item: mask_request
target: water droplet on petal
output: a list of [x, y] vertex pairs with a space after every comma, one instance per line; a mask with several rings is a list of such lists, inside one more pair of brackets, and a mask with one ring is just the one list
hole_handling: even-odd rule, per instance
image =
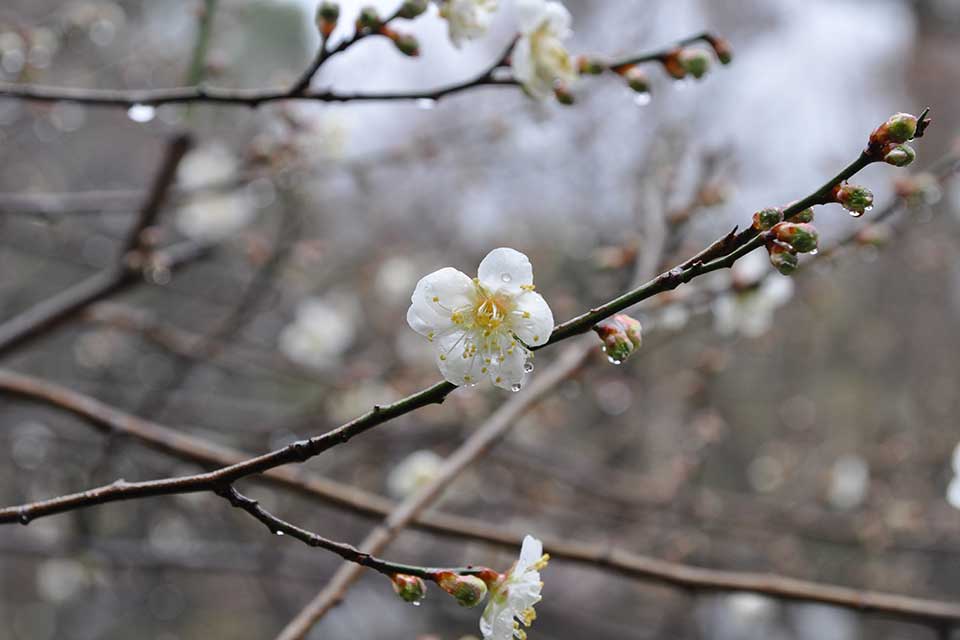
[[652, 98], [650, 93], [644, 92], [635, 95], [633, 99], [634, 104], [641, 107], [646, 106], [650, 104]]
[[514, 384], [513, 386], [512, 384], [511, 390], [512, 392], [516, 392], [520, 391], [521, 387], [521, 385], [519, 384]]
[[865, 209], [865, 211], [869, 212], [869, 211], [873, 210], [874, 207], [871, 205], [872, 206], [867, 206]]
[[856, 211], [850, 210], [848, 212], [851, 217], [858, 218], [862, 216], [864, 212], [860, 211]]
[[410, 604], [415, 607], [419, 607], [421, 604], [421, 602], [417, 600], [413, 601]]
[[508, 273], [504, 273], [502, 274], [501, 275], [501, 279], [504, 283], [508, 283], [511, 282], [512, 278], [510, 274]]
[[279, 530], [275, 532], [277, 536], [283, 536], [284, 534], [284, 532]]
[[615, 365], [620, 365], [622, 361], [616, 359], [611, 356], [608, 356], [608, 362]]
[[156, 110], [152, 105], [138, 104], [134, 104], [128, 109], [127, 114], [130, 120], [139, 123], [146, 123], [152, 121], [156, 114]]
[[428, 110], [433, 109], [436, 105], [437, 101], [431, 98], [421, 98], [416, 101], [416, 106], [420, 109], [424, 110]]
[[810, 255], [816, 255], [820, 252], [819, 251], [818, 249], [814, 249], [809, 252]]
[[534, 365], [533, 363], [529, 361], [525, 363], [523, 368], [526, 373], [531, 373], [534, 369]]

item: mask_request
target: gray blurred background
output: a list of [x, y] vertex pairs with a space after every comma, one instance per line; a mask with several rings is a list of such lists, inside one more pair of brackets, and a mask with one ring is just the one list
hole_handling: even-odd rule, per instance
[[[259, 109], [167, 105], [153, 113], [0, 100], [0, 321], [110, 265], [168, 139], [175, 131], [192, 130], [200, 147], [226, 149], [244, 178], [235, 194], [256, 211], [254, 221], [219, 244], [211, 258], [122, 296], [9, 358], [2, 366], [42, 377], [212, 441], [258, 453], [319, 432], [438, 379], [428, 348], [404, 323], [410, 293], [419, 276], [449, 264], [470, 274], [489, 249], [507, 244], [528, 254], [558, 321], [576, 314], [626, 288], [653, 224], [694, 201], [704, 183], [719, 195], [711, 207], [699, 207], [667, 262], [673, 264], [761, 208], [803, 197], [856, 156], [870, 131], [893, 112], [933, 107], [934, 126], [916, 145], [920, 169], [955, 146], [960, 123], [960, 3], [955, 0], [567, 1], [575, 20], [571, 51], [620, 55], [648, 50], [708, 28], [732, 41], [736, 59], [697, 83], [676, 83], [652, 66], [653, 100], [644, 106], [614, 77], [586, 78], [572, 107], [536, 103], [513, 89], [483, 88], [429, 104], [270, 104]], [[561, 535], [700, 566], [759, 571], [946, 600], [960, 598], [960, 512], [946, 500], [959, 425], [960, 189], [955, 183], [914, 209], [886, 246], [852, 250], [796, 275], [794, 296], [760, 335], [719, 332], [712, 314], [695, 312], [669, 330], [652, 309], [644, 350], [620, 368], [608, 365], [598, 350], [588, 369], [528, 414], [505, 441], [450, 489], [441, 509], [541, 535]], [[338, 565], [337, 558], [276, 537], [214, 496], [196, 495], [113, 504], [0, 529], [0, 639], [270, 638], [319, 590]], [[935, 637], [930, 629], [813, 605], [786, 604], [742, 594], [695, 597], [556, 561], [549, 566], [532, 638], [886, 639]], [[0, 10], [0, 80], [94, 88], [170, 87], [185, 83], [197, 27], [197, 2], [7, 0]], [[122, 479], [139, 480], [196, 472], [195, 468], [121, 439], [108, 439], [61, 413], [0, 397], [0, 499], [7, 506]], [[310, 2], [220, 0], [204, 75], [219, 87], [283, 87], [297, 77], [317, 47]], [[390, 471], [416, 450], [448, 454], [511, 394], [480, 386], [385, 426], [304, 465], [312, 471], [386, 495]], [[383, 39], [365, 42], [325, 66], [314, 86], [379, 90], [429, 87], [467, 77], [499, 55], [511, 36], [510, 1], [485, 38], [454, 50], [435, 15], [413, 22], [423, 54], [403, 59]], [[315, 630], [314, 638], [458, 638], [477, 633], [477, 615], [435, 592], [418, 610], [401, 603], [380, 575], [370, 574]], [[217, 356], [198, 362], [118, 325], [116, 317], [135, 309], [168, 327], [207, 336], [228, 318], [266, 264], [270, 275]], [[248, 492], [287, 519], [336, 539], [358, 543], [374, 522], [252, 485]], [[404, 562], [509, 566], [509, 553], [406, 531], [385, 556]], [[343, 326], [341, 340], [306, 364], [281, 348], [282, 336], [305, 299], [318, 298]], [[827, 206], [816, 218], [825, 246], [863, 223]], [[878, 164], [856, 178], [888, 203], [897, 169]], [[181, 198], [164, 213], [161, 243], [180, 240]], [[685, 288], [707, 292], [725, 285], [724, 274]], [[24, 200], [11, 194], [100, 193]], [[343, 2], [344, 23], [350, 23], [360, 3]], [[538, 370], [556, 354], [537, 353]]]

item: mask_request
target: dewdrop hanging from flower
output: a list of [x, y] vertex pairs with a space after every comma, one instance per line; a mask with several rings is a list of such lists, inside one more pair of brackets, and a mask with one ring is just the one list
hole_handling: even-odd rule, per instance
[[440, 370], [446, 380], [456, 385], [475, 385], [487, 376], [495, 386], [516, 391], [520, 389], [528, 373], [533, 369], [529, 347], [545, 344], [553, 329], [554, 323], [552, 311], [542, 296], [534, 291], [532, 266], [527, 256], [511, 248], [498, 248], [490, 252], [480, 263], [476, 279], [450, 267], [443, 268], [424, 277], [417, 283], [407, 315], [407, 320], [412, 329], [427, 338], [434, 346]]
[[541, 0], [519, 0], [517, 4], [518, 21], [521, 35], [514, 48], [511, 56], [514, 75], [528, 93], [535, 98], [544, 99], [558, 91], [565, 95], [578, 76], [575, 60], [570, 55], [562, 43], [571, 33], [571, 15], [560, 2]]

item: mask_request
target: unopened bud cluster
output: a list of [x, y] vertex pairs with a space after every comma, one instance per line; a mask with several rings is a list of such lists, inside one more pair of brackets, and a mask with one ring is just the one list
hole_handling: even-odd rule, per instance
[[915, 150], [906, 143], [922, 133], [922, 127], [929, 123], [929, 119], [923, 122], [916, 116], [906, 113], [898, 113], [893, 115], [871, 133], [867, 150], [871, 156], [894, 166], [900, 167], [909, 165], [916, 157]]
[[642, 345], [642, 327], [639, 321], [626, 314], [617, 314], [594, 325], [594, 330], [600, 338], [603, 344], [603, 349], [607, 354], [609, 361], [615, 364], [620, 364], [633, 354]]
[[[788, 275], [794, 272], [799, 266], [797, 254], [817, 252], [819, 238], [817, 229], [811, 224], [813, 218], [813, 209], [806, 209], [794, 215], [791, 220], [778, 222], [767, 228], [762, 227], [764, 221], [768, 222], [774, 218], [774, 212], [782, 215], [779, 209], [765, 209], [755, 214], [755, 226], [759, 231], [763, 231], [771, 264], [782, 274]], [[757, 226], [759, 220], [762, 226]]]

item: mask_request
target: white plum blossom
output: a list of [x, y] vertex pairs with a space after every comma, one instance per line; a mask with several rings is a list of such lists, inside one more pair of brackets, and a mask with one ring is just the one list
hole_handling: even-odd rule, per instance
[[722, 295], [715, 300], [712, 306], [715, 328], [719, 333], [727, 335], [738, 333], [748, 337], [757, 337], [767, 332], [772, 327], [775, 311], [788, 302], [793, 297], [794, 285], [792, 279], [772, 273], [768, 262], [761, 252], [755, 252], [746, 256], [733, 265], [733, 278], [734, 292]]
[[[255, 204], [251, 196], [243, 191], [221, 192], [213, 190], [193, 195], [188, 202], [181, 206], [177, 214], [176, 225], [180, 232], [192, 239], [202, 242], [215, 242], [220, 241], [240, 230], [252, 221], [256, 213]], [[181, 186], [187, 189], [196, 189], [229, 182], [237, 176], [237, 166], [234, 156], [224, 147], [215, 145], [191, 151], [182, 161], [178, 170], [178, 179]]]
[[522, 640], [527, 636], [519, 625], [531, 626], [536, 617], [534, 607], [541, 599], [542, 582], [539, 573], [547, 564], [549, 556], [544, 554], [541, 541], [527, 534], [523, 541], [519, 558], [510, 570], [493, 584], [489, 585], [490, 595], [480, 621], [480, 629], [484, 640], [512, 640], [516, 637]]
[[332, 303], [318, 298], [308, 298], [299, 304], [294, 320], [282, 332], [279, 339], [279, 345], [282, 352], [292, 361], [315, 370], [326, 370], [339, 361], [339, 357], [349, 346], [355, 335], [355, 327], [351, 318], [352, 314]]
[[412, 453], [397, 465], [390, 473], [387, 479], [387, 487], [390, 494], [396, 498], [404, 498], [412, 494], [435, 478], [444, 459], [430, 450], [420, 450]]
[[498, 248], [490, 252], [480, 263], [476, 279], [450, 267], [443, 268], [424, 277], [417, 283], [407, 315], [407, 320], [412, 329], [427, 338], [435, 347], [438, 366], [445, 379], [456, 385], [475, 385], [487, 376], [495, 386], [516, 391], [520, 389], [528, 372], [532, 370], [530, 346], [544, 345], [552, 332], [554, 322], [552, 311], [542, 296], [534, 291], [532, 266], [526, 255], [509, 248]]
[[571, 16], [567, 9], [559, 2], [543, 0], [520, 0], [517, 5], [518, 20], [521, 36], [515, 46], [511, 56], [514, 75], [530, 95], [542, 99], [550, 96], [557, 86], [568, 87], [574, 83], [578, 76], [574, 61], [562, 43], [571, 33]]
[[471, 40], [483, 36], [487, 31], [498, 6], [497, 0], [443, 0], [440, 5], [440, 14], [448, 23], [449, 38], [455, 47], [460, 48], [465, 40]]

